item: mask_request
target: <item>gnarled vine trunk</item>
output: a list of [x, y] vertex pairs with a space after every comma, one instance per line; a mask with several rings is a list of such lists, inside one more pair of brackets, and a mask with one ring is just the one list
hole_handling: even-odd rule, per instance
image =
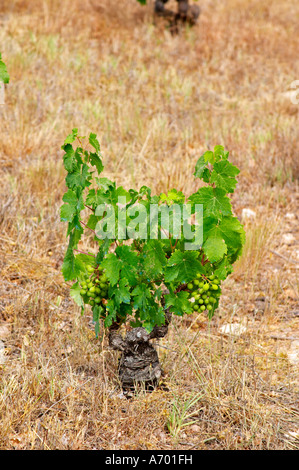
[[151, 339], [164, 337], [167, 333], [172, 314], [166, 309], [165, 316], [165, 324], [161, 326], [156, 326], [149, 334], [144, 327], [140, 327], [134, 328], [126, 333], [124, 338], [118, 331], [119, 325], [116, 321], [109, 329], [109, 346], [115, 350], [121, 351], [121, 355], [118, 368], [119, 376], [124, 391], [133, 390], [138, 384], [142, 384], [146, 390], [155, 388], [158, 384], [162, 375], [162, 371], [157, 352], [150, 342]]
[[200, 8], [196, 5], [189, 5], [189, 0], [177, 0], [178, 4], [178, 8], [176, 13], [169, 9], [165, 8], [165, 4], [169, 1], [167, 0], [155, 0], [155, 13], [159, 16], [163, 17], [171, 21], [173, 27], [179, 23], [179, 22], [183, 23], [187, 23], [192, 26], [196, 24], [200, 13]]

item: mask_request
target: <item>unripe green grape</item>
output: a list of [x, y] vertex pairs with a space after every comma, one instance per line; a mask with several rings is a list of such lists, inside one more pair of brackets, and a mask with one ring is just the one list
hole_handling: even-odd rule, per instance
[[199, 306], [196, 304], [195, 303], [193, 307], [194, 309], [194, 310], [198, 311], [199, 310]]
[[209, 284], [207, 283], [205, 284], [204, 284], [203, 288], [205, 291], [209, 290]]
[[93, 306], [95, 302], [93, 301], [95, 300], [91, 299], [90, 298], [89, 303], [92, 307]]
[[211, 304], [209, 304], [206, 306], [207, 310], [211, 311], [213, 308]]
[[206, 307], [205, 305], [201, 305], [200, 310], [203, 311], [207, 308]]
[[103, 282], [102, 281], [99, 285], [101, 289], [105, 288], [106, 286], [107, 285]]
[[218, 289], [218, 285], [214, 284], [213, 283], [211, 287], [213, 288], [211, 289], [217, 291]]
[[202, 294], [206, 291], [202, 288], [200, 290], [199, 288], [199, 293]]
[[207, 294], [203, 294], [205, 295], [202, 295], [202, 299], [206, 300], [205, 299], [207, 298]]
[[210, 302], [210, 299], [208, 298], [207, 297], [204, 301], [204, 302], [207, 306]]
[[187, 286], [188, 289], [191, 290], [193, 289], [193, 284], [192, 283], [188, 283]]
[[86, 295], [87, 291], [85, 289], [81, 289], [80, 292], [80, 294], [83, 295], [81, 296]]
[[95, 293], [95, 287], [93, 284], [92, 287], [89, 288], [89, 291], [93, 293], [94, 291]]
[[215, 303], [216, 301], [215, 297], [210, 296], [209, 298], [210, 302], [211, 303]]
[[199, 304], [203, 304], [204, 302], [204, 301], [201, 297], [198, 301]]
[[202, 276], [200, 273], [197, 273], [196, 276], [199, 280]]
[[193, 282], [194, 285], [199, 286], [199, 282], [200, 283], [198, 279], [195, 279]]
[[90, 281], [87, 285], [88, 289], [89, 288], [93, 287], [93, 283], [91, 282]]
[[209, 278], [211, 281], [215, 279], [215, 275], [213, 274], [209, 276]]
[[94, 301], [96, 302], [94, 303], [100, 303], [101, 302], [101, 298], [98, 296], [99, 297], [95, 297]]
[[200, 288], [203, 288], [204, 284], [204, 282], [200, 282], [199, 285]]
[[216, 278], [215, 278], [213, 282], [215, 284], [219, 285], [220, 284], [220, 280]]
[[99, 294], [100, 294], [101, 290], [99, 287], [96, 287], [95, 290], [96, 293]]

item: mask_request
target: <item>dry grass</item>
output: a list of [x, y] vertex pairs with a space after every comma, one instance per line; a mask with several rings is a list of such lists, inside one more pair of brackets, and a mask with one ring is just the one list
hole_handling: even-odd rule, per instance
[[[298, 449], [298, 342], [298, 273], [299, 259], [298, 204], [299, 150], [298, 127], [299, 107], [284, 96], [293, 81], [299, 79], [297, 26], [299, 18], [299, 6], [292, 0], [229, 0], [225, 2], [202, 1], [202, 15], [198, 26], [173, 36], [159, 24], [153, 25], [150, 6], [142, 9], [135, 0], [71, 1], [2, 0], [0, 7], [0, 49], [12, 77], [6, 92], [6, 106], [0, 106], [0, 160], [1, 164], [0, 215], [0, 340], [5, 349], [5, 361], [0, 367], [0, 449]], [[107, 349], [106, 339], [96, 341], [89, 314], [82, 317], [70, 299], [60, 269], [65, 249], [65, 226], [59, 222], [59, 209], [65, 186], [60, 147], [65, 137], [73, 127], [79, 127], [81, 134], [96, 132], [101, 142], [106, 174], [127, 187], [149, 184], [155, 193], [175, 187], [189, 194], [197, 186], [191, 175], [197, 158], [208, 148], [220, 143], [230, 150], [232, 159], [241, 169], [238, 188], [233, 198], [234, 212], [241, 218], [243, 207], [255, 210], [256, 218], [244, 220], [247, 236], [247, 244], [232, 276], [226, 281], [219, 313], [210, 324], [203, 315], [173, 320], [168, 336], [158, 348], [165, 372], [165, 386], [148, 395], [141, 392], [129, 402], [120, 393], [116, 374], [117, 354]], [[220, 327], [229, 322], [246, 324], [246, 333], [237, 339], [221, 334]]]

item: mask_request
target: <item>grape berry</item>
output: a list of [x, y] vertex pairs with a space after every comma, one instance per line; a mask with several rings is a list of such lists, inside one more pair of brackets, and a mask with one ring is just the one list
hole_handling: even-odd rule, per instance
[[85, 303], [93, 306], [96, 304], [100, 305], [106, 310], [107, 299], [108, 295], [109, 283], [105, 274], [99, 266], [95, 267], [91, 266], [87, 266], [87, 274], [80, 283], [81, 288], [80, 293], [83, 298]]
[[204, 276], [204, 277], [199, 274], [197, 278], [187, 284], [187, 289], [189, 292], [189, 300], [193, 305], [193, 309], [196, 311], [203, 312], [207, 309], [210, 314], [214, 311], [218, 304], [221, 293], [220, 280], [213, 274], [209, 276]]

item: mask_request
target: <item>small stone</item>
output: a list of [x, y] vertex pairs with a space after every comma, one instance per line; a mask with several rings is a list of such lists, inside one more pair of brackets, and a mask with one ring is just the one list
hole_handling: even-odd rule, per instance
[[294, 365], [298, 365], [299, 361], [299, 340], [294, 340], [296, 341], [292, 341], [290, 349], [287, 353], [288, 358], [291, 364]]
[[200, 433], [201, 431], [201, 429], [199, 425], [194, 424], [190, 426], [190, 430], [195, 433]]
[[238, 323], [232, 323], [230, 324], [226, 324], [219, 328], [219, 330], [222, 334], [226, 335], [235, 336], [239, 336], [246, 332], [247, 330], [247, 328], [245, 326]]
[[252, 219], [256, 217], [256, 212], [248, 208], [243, 208], [242, 213], [242, 219]]
[[2, 339], [7, 338], [10, 334], [10, 330], [8, 326], [6, 325], [1, 325], [0, 328], [0, 338]]
[[290, 245], [295, 241], [295, 237], [294, 236], [292, 233], [287, 233], [282, 235], [282, 242], [288, 245]]
[[4, 364], [6, 360], [5, 351], [5, 347], [3, 341], [0, 340], [0, 365]]

